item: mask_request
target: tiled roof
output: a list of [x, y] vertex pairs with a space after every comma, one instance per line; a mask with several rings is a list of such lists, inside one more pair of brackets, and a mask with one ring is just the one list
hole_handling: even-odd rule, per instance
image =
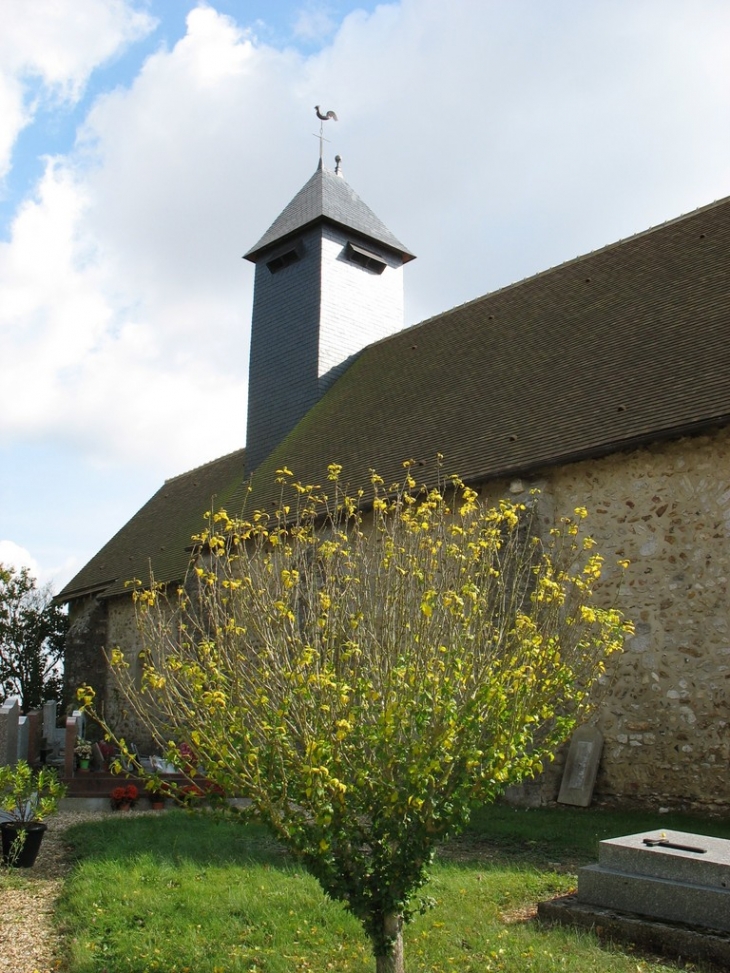
[[328, 463], [341, 463], [350, 482], [363, 485], [372, 466], [388, 481], [402, 477], [402, 461], [418, 460], [417, 475], [427, 480], [439, 452], [445, 456], [445, 469], [473, 482], [628, 447], [649, 440], [676, 435], [730, 420], [730, 198], [463, 305], [366, 348], [356, 361], [257, 472], [253, 497], [267, 504], [273, 469], [286, 465], [307, 482], [321, 482]]
[[223, 507], [235, 492], [242, 488], [244, 472], [244, 450], [239, 450], [169, 480], [57, 595], [57, 601], [65, 601], [90, 593], [102, 593], [106, 596], [121, 594], [127, 589], [125, 583], [135, 578], [148, 582], [151, 569], [156, 579], [166, 581], [183, 579], [188, 566], [192, 535], [204, 526], [203, 516], [206, 510]]
[[[432, 479], [437, 452], [445, 456], [445, 470], [476, 482], [627, 448], [649, 441], [695, 432], [730, 421], [730, 197], [688, 215], [475, 300], [367, 347], [255, 474], [253, 506], [269, 506], [277, 498], [272, 471], [286, 464], [305, 482], [323, 482], [328, 462], [341, 463], [349, 483], [367, 486], [369, 468], [375, 468], [387, 481], [402, 478], [402, 460], [415, 459], [418, 479]], [[120, 593], [127, 578], [148, 576], [150, 560], [158, 580], [178, 580], [185, 572], [189, 542], [212, 498], [235, 513], [243, 498], [243, 454], [242, 450], [168, 482], [58, 596], [67, 600], [90, 590]]]
[[245, 254], [246, 258], [255, 262], [262, 251], [300, 232], [304, 228], [322, 219], [354, 231], [379, 243], [400, 255], [405, 263], [414, 257], [346, 183], [344, 179], [319, 164], [319, 168], [284, 210], [256, 245]]

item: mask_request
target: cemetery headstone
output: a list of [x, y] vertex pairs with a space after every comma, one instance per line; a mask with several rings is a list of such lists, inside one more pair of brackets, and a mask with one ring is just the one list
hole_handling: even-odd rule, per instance
[[603, 746], [603, 736], [595, 726], [588, 725], [577, 728], [571, 740], [557, 802], [583, 807], [589, 806], [591, 802]]
[[29, 736], [29, 728], [27, 716], [23, 715], [18, 718], [17, 750], [16, 753], [17, 760], [22, 760], [28, 762]]
[[13, 765], [17, 762], [18, 742], [18, 721], [20, 714], [19, 700], [15, 697], [8, 697], [0, 708], [0, 765]]
[[57, 709], [58, 705], [56, 701], [48, 701], [43, 704], [42, 731], [42, 735], [46, 742], [49, 752], [48, 756], [51, 760], [55, 759], [63, 748], [65, 737], [65, 728], [57, 728]]
[[27, 759], [29, 764], [34, 765], [40, 762], [40, 756], [42, 733], [42, 714], [40, 710], [35, 710], [27, 713], [28, 729], [28, 738]]
[[586, 904], [730, 933], [730, 840], [695, 834], [668, 830], [656, 832], [647, 832], [601, 841], [599, 845], [599, 863], [579, 869], [578, 878], [578, 903]]

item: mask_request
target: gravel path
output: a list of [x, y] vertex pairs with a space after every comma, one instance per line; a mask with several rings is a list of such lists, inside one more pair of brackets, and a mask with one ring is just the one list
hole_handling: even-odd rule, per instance
[[103, 812], [85, 812], [63, 811], [48, 818], [48, 826], [37, 861], [32, 869], [12, 869], [8, 879], [0, 875], [0, 889], [3, 908], [0, 912], [0, 973], [56, 973], [60, 962], [59, 942], [53, 921], [54, 907], [70, 865], [62, 834], [70, 825], [87, 820], [98, 820]]

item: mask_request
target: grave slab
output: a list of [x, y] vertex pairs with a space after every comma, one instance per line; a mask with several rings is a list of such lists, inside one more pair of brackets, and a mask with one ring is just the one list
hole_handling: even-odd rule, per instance
[[600, 841], [598, 864], [579, 869], [578, 879], [578, 902], [716, 930], [730, 931], [730, 840], [676, 831], [654, 831]]
[[592, 930], [600, 939], [625, 941], [633, 946], [674, 957], [714, 963], [723, 969], [730, 969], [730, 935], [722, 933], [621, 912], [580, 903], [574, 894], [538, 903], [538, 916], [541, 921], [549, 924], [558, 923]]

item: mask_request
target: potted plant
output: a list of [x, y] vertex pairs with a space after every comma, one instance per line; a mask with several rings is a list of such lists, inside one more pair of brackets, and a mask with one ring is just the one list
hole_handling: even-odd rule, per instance
[[88, 771], [92, 755], [92, 743], [86, 739], [79, 738], [75, 743], [74, 752], [77, 758], [79, 770]]
[[116, 810], [129, 811], [137, 801], [139, 794], [138, 788], [133, 784], [116, 787], [111, 791], [110, 798], [112, 808]]
[[169, 794], [169, 786], [166, 782], [162, 782], [151, 778], [146, 784], [147, 796], [153, 810], [160, 810], [164, 809], [166, 799]]
[[59, 801], [66, 793], [66, 787], [59, 782], [56, 772], [51, 768], [43, 767], [35, 772], [26, 761], [19, 761], [14, 765], [0, 766], [0, 808], [4, 819], [0, 825], [3, 861], [16, 867], [33, 867], [47, 826], [44, 822], [45, 817], [57, 810]]

